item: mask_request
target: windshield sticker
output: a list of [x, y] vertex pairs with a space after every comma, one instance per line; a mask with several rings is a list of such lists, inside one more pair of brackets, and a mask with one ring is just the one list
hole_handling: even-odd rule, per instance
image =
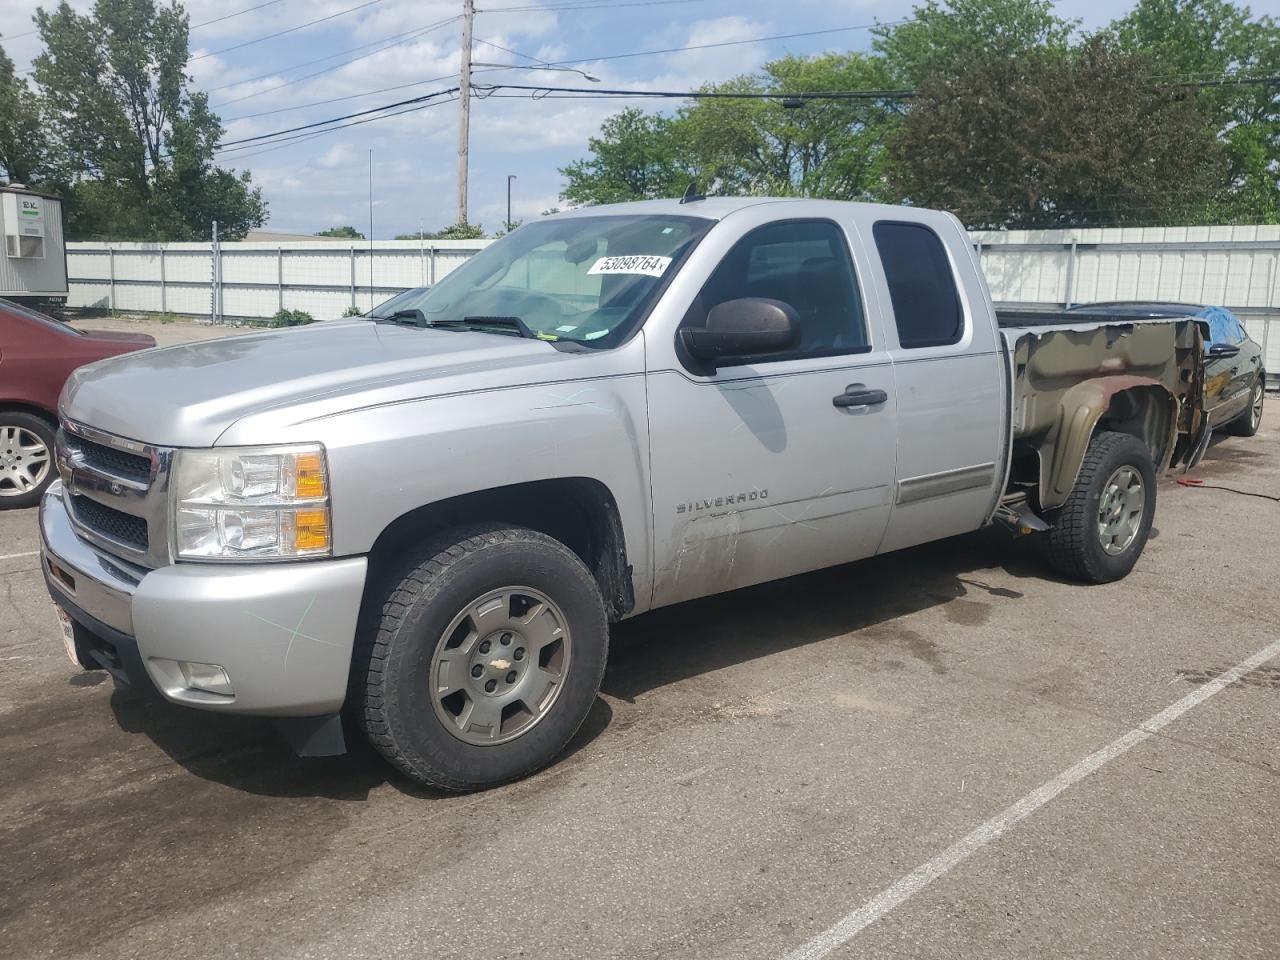
[[588, 275], [605, 275], [620, 274], [643, 275], [658, 277], [663, 274], [671, 262], [671, 257], [643, 255], [634, 255], [630, 256], [602, 257], [587, 271]]

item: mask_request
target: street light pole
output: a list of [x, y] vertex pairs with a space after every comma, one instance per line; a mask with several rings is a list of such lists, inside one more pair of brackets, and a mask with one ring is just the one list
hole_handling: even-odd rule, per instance
[[512, 182], [517, 179], [516, 175], [507, 175], [507, 204], [506, 231], [509, 233], [512, 229], [511, 196], [511, 190]]

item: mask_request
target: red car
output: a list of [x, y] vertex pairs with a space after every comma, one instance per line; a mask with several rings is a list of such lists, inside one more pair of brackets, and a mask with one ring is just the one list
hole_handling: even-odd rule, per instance
[[58, 395], [71, 372], [79, 366], [102, 359], [155, 346], [155, 340], [148, 335], [105, 331], [82, 331], [0, 298], [0, 510], [34, 506], [57, 474], [53, 456]]

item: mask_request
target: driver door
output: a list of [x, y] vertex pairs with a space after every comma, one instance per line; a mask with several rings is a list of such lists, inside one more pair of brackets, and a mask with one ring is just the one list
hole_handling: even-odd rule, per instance
[[[874, 343], [844, 228], [829, 219], [770, 222], [746, 232], [721, 259], [691, 305], [680, 326], [702, 326], [711, 307], [744, 296], [786, 301], [799, 316], [800, 342], [786, 353], [736, 359], [711, 372], [677, 353], [678, 369], [648, 364], [651, 472], [656, 564], [653, 604], [659, 606], [858, 559], [875, 553], [888, 521], [895, 468], [894, 372], [882, 345]], [[879, 396], [880, 401], [848, 405], [849, 398]]]

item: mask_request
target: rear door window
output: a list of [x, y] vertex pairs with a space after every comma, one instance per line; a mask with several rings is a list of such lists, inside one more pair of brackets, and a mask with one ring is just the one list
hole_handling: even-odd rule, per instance
[[950, 263], [941, 240], [932, 230], [920, 224], [886, 221], [874, 224], [873, 235], [888, 284], [900, 346], [907, 349], [947, 345], [959, 342], [964, 332], [963, 312]]

